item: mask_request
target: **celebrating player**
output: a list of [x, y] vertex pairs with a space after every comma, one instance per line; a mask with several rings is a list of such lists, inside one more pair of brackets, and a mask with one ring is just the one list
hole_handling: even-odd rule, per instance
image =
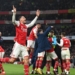
[[69, 75], [70, 65], [70, 53], [69, 48], [71, 45], [71, 44], [70, 40], [66, 37], [65, 38], [65, 33], [63, 31], [61, 34], [61, 38], [60, 43], [56, 43], [61, 47], [61, 53], [62, 61], [63, 69], [66, 75]]
[[27, 47], [29, 52], [30, 49], [30, 62], [34, 51], [35, 41], [37, 37], [37, 33], [38, 29], [42, 26], [41, 25], [39, 22], [37, 25], [36, 23], [36, 26], [32, 28], [32, 29], [29, 36], [27, 42]]
[[51, 75], [50, 70], [50, 66], [52, 59], [55, 61], [54, 70], [54, 74], [57, 75], [58, 75], [57, 70], [59, 62], [58, 64], [58, 58], [54, 50], [56, 43], [57, 45], [57, 40], [55, 34], [54, 36], [54, 32], [53, 29], [50, 33], [50, 37], [47, 39], [49, 40], [51, 45], [52, 45], [52, 48], [51, 49], [46, 51], [46, 55], [47, 59], [46, 57], [47, 62], [46, 65], [47, 69], [47, 73], [46, 71], [47, 75]]
[[22, 57], [24, 62], [24, 75], [29, 75], [29, 57], [26, 45], [27, 32], [27, 28], [32, 27], [34, 25], [40, 14], [40, 12], [38, 9], [36, 12], [36, 16], [33, 21], [29, 24], [26, 24], [26, 18], [23, 16], [22, 15], [19, 19], [19, 21], [17, 21], [15, 20], [16, 16], [16, 9], [13, 5], [13, 9], [12, 13], [13, 11], [12, 21], [16, 29], [16, 34], [15, 43], [13, 49], [13, 50], [10, 56], [12, 57], [10, 58], [5, 58], [0, 60], [3, 62], [9, 62], [13, 63], [16, 59], [17, 57], [18, 59], [19, 54], [22, 53]]

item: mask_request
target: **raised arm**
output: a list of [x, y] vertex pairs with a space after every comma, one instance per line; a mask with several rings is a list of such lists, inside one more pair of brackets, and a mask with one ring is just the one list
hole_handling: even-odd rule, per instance
[[51, 28], [53, 28], [53, 26], [49, 26], [44, 33], [44, 35], [48, 35], [49, 31], [50, 33]]
[[36, 16], [33, 20], [32, 22], [31, 20], [31, 23], [25, 25], [28, 27], [28, 28], [33, 26], [37, 20], [40, 14], [40, 11], [38, 9], [36, 12]]
[[16, 21], [16, 9], [13, 4], [13, 11], [12, 9], [13, 14], [12, 17], [12, 21], [13, 25], [19, 25], [19, 21]]

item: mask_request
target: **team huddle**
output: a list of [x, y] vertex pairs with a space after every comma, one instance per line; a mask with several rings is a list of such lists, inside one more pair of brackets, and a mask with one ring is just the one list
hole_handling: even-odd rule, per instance
[[[27, 29], [33, 26], [33, 24], [34, 26], [36, 22], [40, 14], [40, 12], [38, 9], [36, 12], [36, 16], [31, 23], [27, 24], [26, 23], [26, 18], [23, 16], [20, 17], [18, 22], [17, 20], [16, 22], [16, 9], [13, 5], [13, 11], [12, 9], [13, 14], [12, 19], [13, 25], [15, 26], [16, 32], [16, 36], [14, 40], [15, 43], [11, 54], [11, 56], [10, 54], [11, 58], [7, 57], [3, 58], [0, 58], [0, 62], [4, 62], [3, 63], [5, 62], [10, 63], [8, 62], [12, 63], [15, 62], [15, 61], [21, 53], [22, 59], [23, 57], [24, 71], [24, 75], [28, 75], [30, 74], [29, 71], [29, 66], [32, 65], [33, 65], [32, 71], [33, 75], [34, 73], [37, 74], [37, 73], [39, 74], [43, 74], [42, 68], [42, 64], [45, 56], [46, 58], [46, 63], [45, 63], [47, 71], [46, 72], [47, 75], [51, 75], [50, 68], [53, 59], [55, 61], [53, 69], [54, 75], [58, 75], [57, 68], [58, 70], [59, 63], [59, 59], [57, 53], [56, 55], [54, 48], [55, 50], [55, 48], [57, 44], [60, 48], [61, 46], [61, 56], [62, 60], [61, 64], [62, 70], [62, 75], [69, 75], [70, 69], [70, 54], [69, 49], [71, 45], [70, 41], [69, 39], [65, 37], [65, 33], [63, 31], [60, 36], [61, 36], [61, 38], [60, 43], [57, 42], [57, 38], [54, 34], [53, 28], [54, 28], [53, 26], [49, 26], [45, 31], [41, 28], [41, 24], [39, 23], [36, 24], [37, 25], [33, 27], [27, 39]], [[1, 75], [5, 75], [5, 72], [2, 66], [2, 63], [0, 63], [0, 70], [2, 70], [1, 73]]]

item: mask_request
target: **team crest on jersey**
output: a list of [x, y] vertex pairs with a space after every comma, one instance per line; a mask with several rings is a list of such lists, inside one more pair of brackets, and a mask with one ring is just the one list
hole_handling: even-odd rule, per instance
[[21, 26], [21, 30], [24, 32], [27, 32], [27, 28], [26, 28], [23, 26]]

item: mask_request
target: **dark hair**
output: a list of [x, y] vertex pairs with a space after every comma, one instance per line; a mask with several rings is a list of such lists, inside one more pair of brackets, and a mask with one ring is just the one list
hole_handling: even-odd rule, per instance
[[36, 25], [41, 25], [41, 23], [36, 23]]
[[44, 30], [42, 29], [38, 29], [38, 33], [39, 33]]
[[62, 32], [61, 35], [65, 36], [66, 35], [65, 32]]
[[18, 20], [20, 20], [21, 17], [23, 17], [23, 16], [19, 16]]
[[52, 33], [54, 33], [54, 30], [49, 31]]

